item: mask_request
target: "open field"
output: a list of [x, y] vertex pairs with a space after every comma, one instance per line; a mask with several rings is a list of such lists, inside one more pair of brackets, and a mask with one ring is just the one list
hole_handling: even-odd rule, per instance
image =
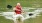
[[[20, 2], [22, 7], [27, 7], [32, 8], [42, 8], [42, 0], [0, 0], [0, 12], [6, 12], [12, 10], [12, 9], [7, 9], [7, 5], [11, 5], [12, 7], [12, 8], [17, 4], [15, 3]], [[35, 18], [31, 18], [24, 21], [24, 23], [42, 23], [42, 18], [42, 13], [40, 13], [41, 16], [39, 16]], [[0, 16], [0, 23], [13, 23], [13, 20], [11, 20], [7, 19], [2, 16]], [[33, 11], [34, 10], [30, 10], [28, 11]], [[29, 10], [25, 10], [27, 11]], [[25, 8], [23, 8], [23, 9], [24, 9]]]
[[[6, 11], [7, 9], [6, 10], [7, 6], [7, 5], [11, 5], [13, 9], [14, 6], [16, 6], [16, 3], [19, 2], [20, 2], [22, 7], [29, 7], [38, 8], [42, 8], [42, 0], [0, 0], [0, 11]], [[4, 8], [4, 9], [3, 10], [3, 8]]]
[[[42, 23], [42, 18], [42, 13], [38, 14], [41, 15], [41, 16], [37, 16], [36, 18], [31, 18], [24, 21], [24, 23]], [[13, 23], [13, 20], [6, 19], [4, 16], [0, 16], [0, 23]], [[33, 9], [32, 10], [33, 12]], [[25, 10], [24, 9], [24, 11], [25, 11]]]
[[[24, 23], [42, 23], [42, 16], [40, 16], [36, 18], [31, 18], [24, 21]], [[2, 16], [0, 16], [0, 23], [13, 23], [13, 20], [10, 20], [6, 19]]]

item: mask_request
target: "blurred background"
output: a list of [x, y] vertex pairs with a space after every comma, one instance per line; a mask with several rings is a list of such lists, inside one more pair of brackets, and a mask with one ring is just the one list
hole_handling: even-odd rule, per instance
[[[16, 4], [16, 3], [20, 2], [22, 7], [23, 7], [24, 10], [24, 6], [26, 8], [42, 8], [42, 0], [0, 0], [0, 13], [3, 12], [12, 12], [14, 10], [12, 10], [14, 6], [15, 8]], [[31, 18], [24, 21], [24, 23], [42, 23], [42, 17], [42, 13], [40, 13], [41, 16], [36, 18]], [[13, 20], [8, 20], [3, 17], [4, 16], [0, 16], [0, 23], [13, 23]], [[28, 10], [27, 9], [27, 11], [28, 11]], [[29, 11], [30, 11], [30, 10], [29, 9]]]

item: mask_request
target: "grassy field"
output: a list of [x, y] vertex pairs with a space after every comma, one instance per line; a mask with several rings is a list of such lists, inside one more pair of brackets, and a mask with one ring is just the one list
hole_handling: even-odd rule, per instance
[[[0, 0], [0, 11], [6, 11], [7, 9], [6, 10], [7, 6], [7, 5], [11, 5], [13, 9], [14, 6], [16, 6], [16, 3], [19, 2], [20, 2], [22, 7], [29, 7], [38, 8], [42, 8], [42, 0]], [[4, 9], [3, 10], [3, 8], [4, 8]]]
[[[40, 14], [41, 16], [35, 18], [31, 18], [24, 21], [24, 23], [42, 23], [42, 14]], [[0, 17], [0, 23], [13, 23], [13, 20], [5, 19], [5, 17], [1, 16]]]
[[[42, 8], [42, 0], [0, 0], [0, 12], [4, 12], [9, 10], [5, 8], [7, 8], [7, 5], [11, 5], [12, 7], [12, 8], [17, 4], [15, 3], [20, 2], [22, 7], [29, 7], [38, 8]], [[24, 21], [24, 23], [42, 23], [42, 18], [42, 13], [40, 14], [41, 16], [37, 17], [38, 18], [31, 18]], [[13, 20], [10, 20], [6, 19], [2, 16], [0, 16], [0, 23], [13, 23]], [[10, 10], [11, 10], [11, 9], [10, 8]]]

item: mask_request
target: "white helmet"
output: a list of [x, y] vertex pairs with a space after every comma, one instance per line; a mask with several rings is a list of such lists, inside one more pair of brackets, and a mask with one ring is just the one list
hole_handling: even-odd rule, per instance
[[17, 3], [17, 5], [20, 5], [20, 3]]

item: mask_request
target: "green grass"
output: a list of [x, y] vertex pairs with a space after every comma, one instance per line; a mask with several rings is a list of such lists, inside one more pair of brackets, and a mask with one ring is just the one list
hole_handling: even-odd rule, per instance
[[[40, 16], [36, 18], [31, 18], [24, 21], [24, 23], [42, 23], [42, 16]], [[0, 17], [0, 23], [13, 23], [13, 20], [6, 19], [5, 17], [1, 16]]]
[[[16, 3], [19, 2], [20, 2], [22, 7], [30, 7], [37, 8], [41, 7], [42, 9], [42, 0], [0, 0], [0, 12], [4, 12], [9, 10], [11, 9], [6, 9], [7, 7], [7, 5], [11, 5], [13, 9], [14, 6], [16, 6]], [[42, 23], [42, 17], [42, 13], [40, 14], [41, 16], [38, 17], [33, 19], [31, 18], [24, 21], [24, 23]], [[0, 23], [13, 23], [13, 21], [11, 20], [6, 19], [2, 16], [0, 16]], [[31, 9], [30, 11], [32, 11]], [[4, 9], [3, 10], [3, 8], [4, 8]], [[33, 9], [33, 11], [34, 11], [34, 10]]]
[[[20, 2], [22, 7], [31, 7], [36, 8], [34, 7], [38, 8], [41, 7], [42, 9], [42, 0], [0, 0], [0, 4], [0, 11], [4, 11], [5, 10], [6, 12], [7, 8], [6, 10], [7, 6], [7, 5], [11, 5], [12, 7], [16, 6], [16, 3], [19, 2]], [[1, 9], [1, 8], [5, 8], [3, 9]]]
[[9, 20], [2, 16], [0, 16], [0, 23], [13, 23], [13, 21], [11, 20]]

